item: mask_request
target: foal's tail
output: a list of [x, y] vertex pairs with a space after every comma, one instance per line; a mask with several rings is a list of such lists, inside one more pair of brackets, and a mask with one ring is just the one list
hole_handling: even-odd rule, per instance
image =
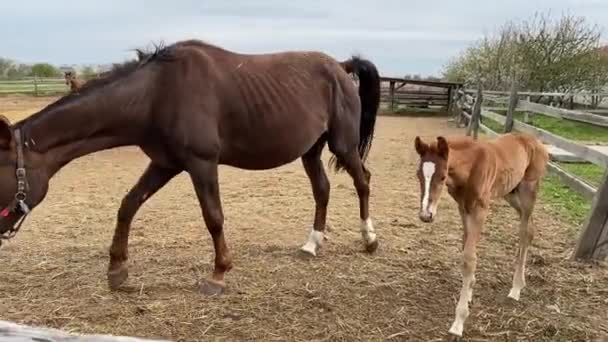
[[[359, 154], [363, 162], [364, 162], [370, 149], [373, 138], [374, 128], [380, 101], [380, 75], [375, 65], [371, 61], [354, 56], [350, 59], [339, 63], [347, 73], [354, 73], [358, 76], [359, 82], [359, 95], [361, 103], [360, 134], [358, 148]], [[344, 168], [344, 163], [333, 155], [330, 159], [329, 165], [335, 164], [335, 170], [338, 171]]]

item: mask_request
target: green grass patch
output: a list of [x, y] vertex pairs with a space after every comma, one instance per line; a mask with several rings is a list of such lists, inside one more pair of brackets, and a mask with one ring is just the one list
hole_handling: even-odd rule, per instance
[[540, 198], [545, 207], [550, 213], [555, 215], [564, 221], [573, 225], [574, 227], [573, 233], [577, 233], [579, 225], [583, 224], [590, 210], [591, 205], [591, 201], [586, 200], [583, 196], [567, 187], [567, 186], [561, 183], [558, 177], [548, 174], [543, 180], [540, 187]]
[[559, 162], [558, 165], [559, 166], [568, 172], [580, 178], [589, 184], [597, 188], [600, 186], [604, 176], [605, 170], [603, 167], [590, 163], [569, 163]]
[[486, 117], [483, 117], [481, 121], [482, 121], [482, 124], [486, 126], [492, 130], [497, 133], [502, 134], [504, 130], [504, 125], [501, 124], [497, 122], [496, 121]]
[[[530, 120], [528, 124], [545, 130], [570, 140], [582, 142], [595, 143], [608, 143], [608, 129], [604, 127], [601, 127], [585, 123], [555, 118], [541, 114], [528, 112]], [[515, 116], [515, 120], [524, 122], [524, 112], [520, 111], [516, 111]], [[506, 110], [496, 110], [495, 112], [502, 115], [506, 115]]]

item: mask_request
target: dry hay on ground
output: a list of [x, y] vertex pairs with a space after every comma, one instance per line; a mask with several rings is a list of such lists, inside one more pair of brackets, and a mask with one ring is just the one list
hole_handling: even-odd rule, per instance
[[[371, 210], [380, 241], [380, 248], [374, 256], [363, 252], [359, 230], [357, 198], [350, 178], [345, 174], [328, 173], [332, 184], [329, 212], [330, 238], [317, 258], [302, 258], [297, 249], [304, 243], [312, 223], [314, 206], [308, 181], [299, 161], [271, 171], [250, 172], [222, 166], [220, 173], [222, 197], [226, 219], [226, 237], [234, 257], [235, 267], [227, 276], [229, 290], [224, 296], [207, 298], [196, 292], [196, 283], [212, 269], [213, 248], [187, 175], [182, 174], [146, 203], [134, 221], [130, 246], [131, 267], [128, 285], [123, 291], [110, 292], [106, 285], [107, 253], [120, 200], [144, 169], [148, 159], [132, 147], [96, 153], [67, 165], [53, 180], [47, 199], [31, 216], [18, 236], [0, 251], [2, 266], [0, 270], [0, 319], [90, 333], [166, 338], [182, 341], [204, 340], [225, 341], [247, 340], [270, 341], [378, 341], [382, 340], [435, 341], [443, 340], [450, 325], [461, 284], [459, 267], [462, 229], [455, 205], [447, 197], [442, 201], [437, 222], [427, 226], [417, 220], [418, 188], [413, 171], [417, 158], [411, 142], [417, 133], [428, 137], [439, 132], [459, 134], [463, 131], [449, 128], [445, 118], [431, 119], [380, 117], [369, 163], [372, 174]], [[528, 265], [528, 283], [518, 304], [508, 299], [517, 245], [517, 225], [514, 212], [499, 200], [493, 210], [479, 248], [479, 264], [471, 315], [465, 327], [465, 341], [587, 341], [606, 333], [608, 312], [608, 272], [605, 268], [574, 263], [566, 259], [573, 245], [572, 232], [576, 228], [560, 222], [541, 209], [534, 216], [538, 230]]]

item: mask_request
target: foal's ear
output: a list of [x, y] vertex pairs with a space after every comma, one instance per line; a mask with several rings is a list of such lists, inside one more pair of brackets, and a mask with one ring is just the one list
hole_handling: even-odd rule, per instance
[[449, 153], [449, 147], [447, 141], [443, 136], [439, 136], [438, 138], [437, 136], [437, 148], [439, 156], [447, 160]]
[[415, 148], [417, 152], [420, 156], [422, 156], [428, 151], [429, 147], [426, 143], [422, 142], [422, 141], [419, 136], [416, 136], [415, 141]]

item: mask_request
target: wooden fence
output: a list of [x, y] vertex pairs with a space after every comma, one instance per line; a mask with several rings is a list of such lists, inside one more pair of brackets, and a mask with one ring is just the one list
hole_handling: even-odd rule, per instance
[[[608, 127], [608, 116], [604, 115], [600, 115], [586, 111], [566, 109], [532, 102], [529, 100], [529, 96], [525, 100], [521, 98], [520, 93], [516, 94], [517, 109], [523, 111], [527, 111], [535, 113], [539, 113], [548, 116], [560, 119], [582, 122], [602, 127]], [[510, 102], [510, 97], [507, 98], [500, 96], [493, 95], [496, 92], [488, 91], [484, 93], [484, 99], [488, 102], [492, 102], [500, 104]], [[476, 91], [471, 90], [467, 90], [466, 93], [472, 94]], [[601, 112], [602, 110], [598, 108], [597, 112]], [[553, 93], [544, 93], [548, 95]]]
[[62, 342], [170, 342], [166, 340], [154, 340], [131, 337], [127, 337], [107, 335], [81, 335], [69, 334], [60, 330], [47, 328], [40, 328], [28, 326], [0, 320], [0, 341], [5, 342]]
[[[565, 93], [561, 92], [519, 92], [518, 96], [530, 102], [534, 98], [534, 102], [549, 105], [553, 107], [558, 107], [567, 108], [571, 110], [577, 107], [584, 107], [584, 111], [608, 114], [608, 108], [598, 108], [608, 97], [608, 93], [604, 92], [581, 91], [579, 92], [569, 92]], [[497, 101], [506, 101], [510, 93], [506, 91], [486, 91], [484, 95]], [[476, 91], [469, 89], [468, 92], [473, 93]]]
[[[479, 86], [476, 92], [476, 96], [472, 96], [470, 91], [459, 91], [454, 109], [454, 118], [458, 123], [467, 122], [467, 135], [472, 135], [477, 139], [477, 131], [481, 129], [491, 135], [497, 135], [503, 132], [495, 132], [482, 123], [482, 118], [487, 118], [504, 125], [504, 132], [516, 131], [525, 132], [536, 136], [546, 144], [552, 145], [569, 152], [581, 159], [606, 168], [602, 185], [597, 189], [550, 161], [547, 170], [557, 176], [565, 184], [589, 199], [593, 199], [593, 204], [586, 223], [577, 243], [573, 258], [582, 259], [605, 259], [608, 255], [608, 156], [587, 146], [569, 140], [544, 130], [514, 119], [514, 115], [517, 108], [533, 108], [535, 112], [543, 113], [548, 112], [557, 113], [551, 109], [541, 108], [539, 104], [532, 105], [527, 101], [520, 104], [515, 83], [510, 94], [508, 111], [506, 116], [482, 108], [484, 93]], [[569, 111], [567, 115], [561, 117], [568, 120], [584, 121], [576, 118], [577, 113]], [[593, 118], [590, 123], [603, 126], [602, 122], [595, 122]], [[589, 115], [582, 115], [587, 120]]]
[[404, 79], [388, 77], [381, 77], [381, 102], [387, 104], [390, 110], [394, 111], [401, 106], [412, 108], [419, 108], [440, 107], [447, 110], [451, 107], [453, 98], [456, 90], [461, 88], [463, 84], [457, 83]]
[[30, 78], [18, 79], [13, 80], [11, 79], [0, 79], [0, 95], [21, 94], [40, 96], [60, 94], [66, 93], [69, 89], [63, 78], [48, 78], [28, 77]]

